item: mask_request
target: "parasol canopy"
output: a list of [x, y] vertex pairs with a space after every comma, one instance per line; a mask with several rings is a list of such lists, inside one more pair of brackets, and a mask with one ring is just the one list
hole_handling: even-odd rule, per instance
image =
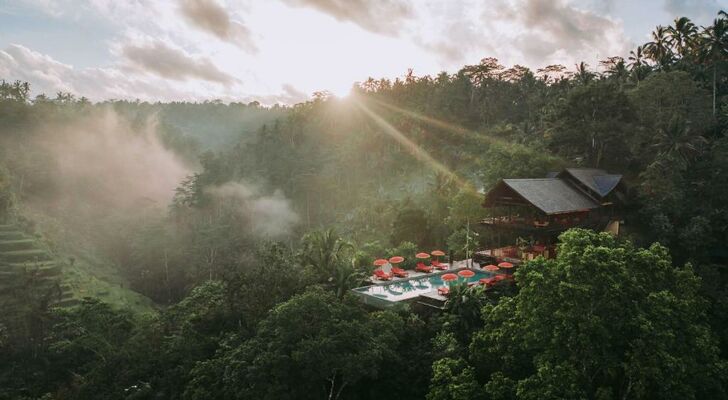
[[400, 256], [394, 256], [388, 259], [389, 263], [393, 264], [397, 264], [403, 262], [404, 260], [404, 258]]
[[426, 259], [430, 258], [430, 255], [428, 253], [420, 252], [415, 255], [416, 258], [421, 259]]
[[500, 269], [498, 266], [491, 264], [484, 266], [482, 269], [489, 272], [494, 272], [499, 270]]
[[458, 275], [462, 277], [467, 278], [474, 276], [476, 274], [471, 270], [466, 269], [458, 272]]
[[435, 250], [430, 253], [430, 254], [437, 257], [442, 256], [446, 255], [445, 254], [443, 251], [439, 250]]
[[443, 275], [442, 274], [441, 279], [446, 282], [457, 280], [456, 279], [458, 278], [456, 274], [450, 273], [448, 273]]
[[373, 262], [374, 267], [375, 266], [382, 266], [388, 263], [389, 261], [386, 259], [378, 259]]
[[500, 268], [507, 269], [513, 268], [513, 264], [508, 262], [502, 262], [498, 264], [499, 269]]

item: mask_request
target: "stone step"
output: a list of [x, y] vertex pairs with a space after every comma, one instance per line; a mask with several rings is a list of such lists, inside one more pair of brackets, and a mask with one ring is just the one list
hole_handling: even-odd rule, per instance
[[21, 239], [25, 237], [24, 233], [20, 231], [14, 230], [10, 230], [12, 231], [0, 231], [0, 239], [5, 240]]
[[58, 264], [58, 262], [54, 260], [48, 260], [44, 261], [39, 261], [35, 262], [31, 261], [25, 262], [12, 262], [6, 264], [13, 267], [28, 268], [33, 268], [37, 267], [40, 268], [54, 266]]
[[0, 260], [4, 260], [8, 262], [16, 262], [39, 261], [44, 261], [49, 260], [49, 256], [45, 250], [37, 249], [31, 249], [29, 250], [21, 250], [0, 252]]
[[34, 248], [36, 244], [34, 239], [20, 239], [4, 240], [0, 239], [0, 252], [7, 251], [22, 250], [26, 250]]
[[60, 275], [62, 271], [62, 269], [60, 265], [56, 265], [54, 266], [38, 268], [36, 272], [36, 270], [33, 271], [39, 276], [44, 277], [55, 277]]
[[70, 299], [63, 300], [55, 304], [55, 306], [60, 307], [72, 307], [77, 305], [81, 303], [79, 299], [72, 298]]

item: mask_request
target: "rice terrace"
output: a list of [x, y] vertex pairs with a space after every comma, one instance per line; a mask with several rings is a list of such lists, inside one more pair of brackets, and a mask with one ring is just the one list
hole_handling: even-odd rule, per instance
[[0, 0], [0, 400], [186, 400], [231, 399], [301, 400], [728, 399], [728, 13], [728, 0], [577, 1], [573, 0], [244, 0]]

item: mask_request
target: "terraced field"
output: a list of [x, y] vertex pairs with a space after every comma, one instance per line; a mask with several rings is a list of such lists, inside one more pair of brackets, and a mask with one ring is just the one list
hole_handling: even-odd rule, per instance
[[42, 296], [46, 297], [51, 305], [70, 306], [79, 301], [74, 297], [70, 286], [63, 283], [62, 275], [63, 267], [38, 240], [25, 233], [16, 226], [11, 224], [1, 224], [0, 229], [0, 293], [10, 295], [21, 290], [25, 291], [29, 290], [40, 291]]
[[32, 289], [32, 295], [56, 306], [74, 306], [84, 297], [97, 297], [110, 304], [134, 310], [140, 313], [153, 312], [153, 307], [150, 300], [129, 289], [125, 282], [111, 266], [86, 254], [61, 254], [51, 252], [42, 241], [13, 224], [0, 224], [0, 304], [11, 304], [28, 295], [27, 291]]

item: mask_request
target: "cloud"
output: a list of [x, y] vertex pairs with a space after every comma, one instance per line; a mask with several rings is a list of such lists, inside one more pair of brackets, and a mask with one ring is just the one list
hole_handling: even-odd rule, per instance
[[340, 21], [352, 22], [364, 29], [374, 33], [390, 35], [394, 35], [399, 32], [403, 21], [414, 16], [413, 9], [407, 0], [382, 0], [378, 1], [356, 0], [282, 0], [287, 4], [298, 7], [309, 7], [330, 15]]
[[486, 56], [497, 57], [504, 65], [519, 64], [535, 68], [556, 63], [571, 65], [583, 60], [595, 65], [595, 58], [627, 53], [631, 45], [620, 21], [605, 16], [605, 11], [611, 7], [611, 2], [601, 2], [600, 11], [594, 11], [593, 0], [578, 3], [570, 0], [491, 0], [487, 2], [470, 1], [466, 2], [429, 3], [421, 12], [433, 18], [418, 25], [412, 36], [414, 42], [437, 56], [441, 64], [450, 68], [458, 68], [464, 63], [472, 63]]
[[299, 217], [292, 208], [290, 202], [279, 189], [269, 195], [263, 195], [257, 186], [240, 182], [229, 182], [222, 185], [205, 188], [206, 193], [213, 196], [218, 200], [230, 205], [244, 218], [250, 231], [258, 236], [275, 238], [287, 235], [299, 221]]
[[501, 46], [500, 49], [514, 62], [524, 62], [532, 66], [541, 66], [553, 63], [563, 63], [570, 64], [583, 60], [591, 61], [598, 57], [625, 54], [631, 46], [621, 23], [605, 16], [599, 15], [591, 11], [576, 8], [564, 0], [545, 1], [537, 0], [525, 0], [505, 1], [501, 0], [490, 4], [482, 13], [482, 23], [489, 28], [486, 33], [489, 37], [499, 43], [510, 43], [509, 47]]
[[29, 132], [29, 136], [38, 146], [46, 151], [49, 164], [54, 166], [49, 171], [54, 184], [51, 188], [53, 195], [47, 196], [45, 191], [31, 199], [31, 203], [40, 209], [62, 213], [105, 215], [110, 213], [136, 209], [141, 204], [155, 204], [163, 207], [171, 201], [178, 183], [191, 172], [172, 152], [164, 148], [157, 135], [157, 121], [153, 118], [148, 119], [142, 124], [133, 124], [107, 106], [99, 106], [88, 110], [84, 115], [67, 122], [42, 125], [37, 132]]
[[293, 86], [292, 84], [287, 83], [282, 85], [282, 92], [278, 94], [267, 95], [263, 96], [258, 96], [257, 100], [264, 104], [295, 104], [307, 101], [310, 97], [309, 95]]
[[59, 91], [70, 92], [80, 96], [86, 96], [93, 100], [118, 99], [122, 98], [133, 99], [137, 98], [148, 99], [174, 98], [178, 95], [182, 98], [190, 98], [189, 94], [184, 92], [162, 80], [152, 80], [140, 78], [123, 72], [115, 68], [91, 68], [77, 69], [70, 65], [59, 62], [51, 57], [40, 53], [18, 44], [12, 44], [0, 51], [0, 76], [6, 79], [27, 81], [31, 84], [35, 94], [44, 93], [51, 95]]
[[717, 0], [665, 0], [664, 8], [672, 17], [677, 18], [683, 16], [691, 16], [691, 19], [694, 19], [698, 21], [705, 21], [709, 22], [717, 16], [717, 12], [724, 8], [719, 4]]
[[183, 81], [190, 79], [199, 79], [230, 86], [238, 80], [234, 77], [218, 69], [209, 59], [200, 57], [195, 58], [180, 49], [172, 47], [161, 41], [157, 40], [150, 43], [138, 44], [127, 43], [122, 46], [121, 53], [132, 69], [148, 72], [167, 79]]
[[196, 80], [187, 82], [170, 81], [155, 74], [137, 74], [133, 66], [114, 66], [102, 68], [77, 68], [60, 62], [47, 55], [40, 53], [18, 44], [12, 44], [0, 51], [0, 79], [26, 81], [30, 83], [34, 95], [44, 93], [52, 97], [57, 92], [62, 91], [89, 98], [93, 101], [100, 101], [112, 99], [138, 99], [146, 101], [200, 101], [214, 98], [232, 102], [237, 101], [248, 102], [257, 100], [264, 105], [281, 104], [293, 104], [305, 101], [310, 97], [290, 84], [282, 85], [279, 92], [261, 95], [253, 93], [241, 93], [237, 84], [228, 89], [216, 83], [211, 84]]
[[252, 39], [252, 34], [250, 30], [240, 22], [233, 20], [225, 8], [224, 8], [214, 0], [181, 0], [180, 7], [180, 12], [184, 16], [185, 20], [193, 26], [218, 38], [224, 41], [232, 43], [251, 53], [257, 52], [257, 49]]

